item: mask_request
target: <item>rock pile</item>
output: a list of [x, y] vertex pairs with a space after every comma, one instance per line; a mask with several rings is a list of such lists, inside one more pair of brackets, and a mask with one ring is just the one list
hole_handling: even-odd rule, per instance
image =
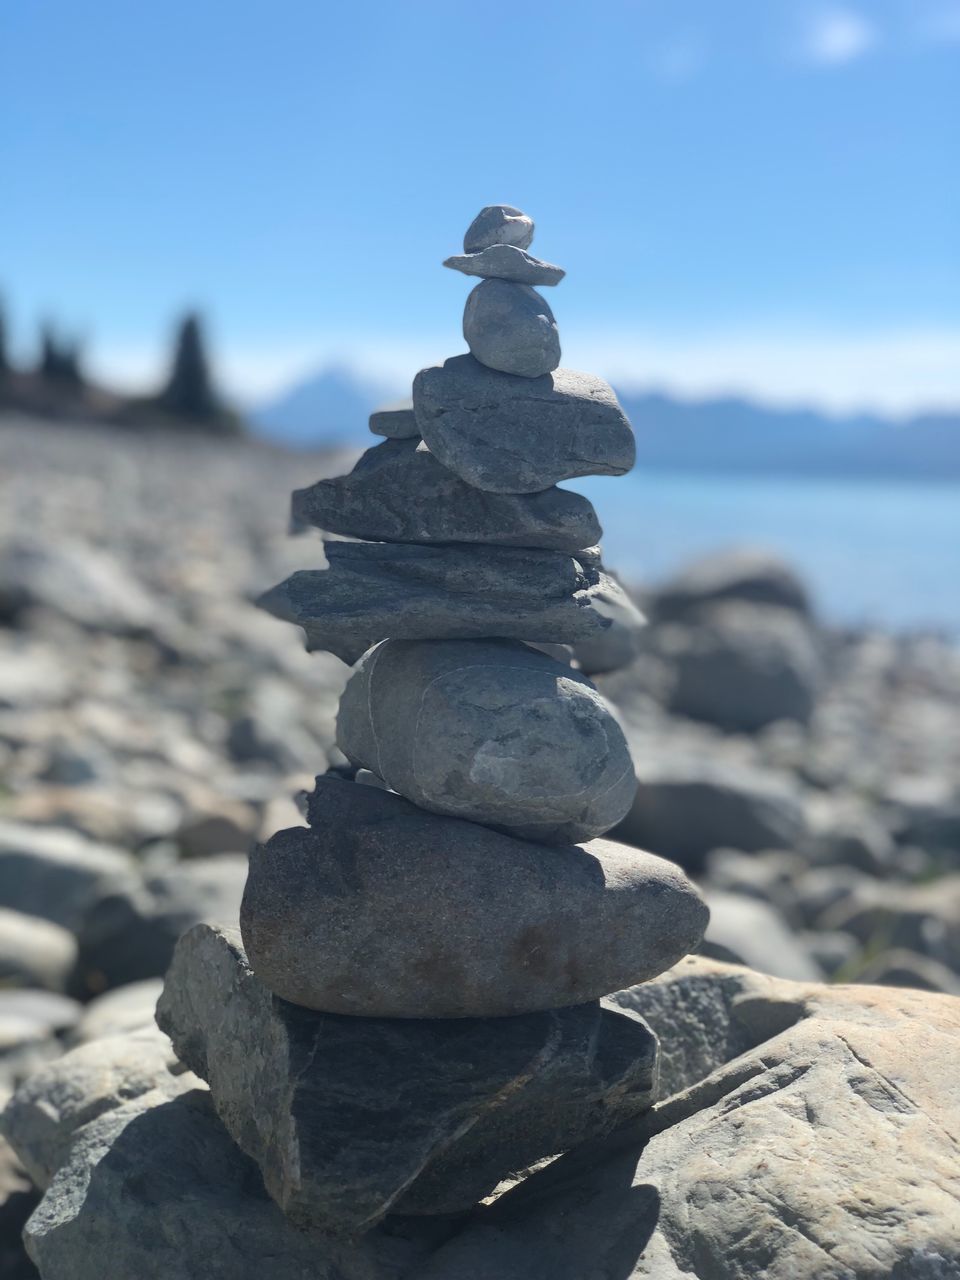
[[268, 1192], [292, 1222], [328, 1235], [356, 1236], [390, 1213], [435, 1216], [467, 1210], [516, 1172], [639, 1115], [653, 1103], [657, 1071], [656, 1039], [639, 1017], [604, 1002], [605, 995], [665, 971], [700, 941], [707, 909], [681, 871], [662, 859], [599, 838], [629, 811], [636, 783], [624, 735], [607, 704], [580, 671], [546, 652], [603, 634], [625, 597], [599, 565], [597, 517], [587, 500], [552, 486], [577, 474], [625, 472], [633, 459], [632, 431], [609, 386], [592, 376], [560, 370], [556, 322], [530, 283], [555, 283], [563, 272], [528, 255], [533, 222], [507, 205], [484, 209], [467, 232], [464, 255], [446, 264], [484, 279], [467, 302], [463, 331], [472, 352], [417, 375], [412, 407], [376, 413], [370, 427], [387, 438], [365, 454], [351, 474], [294, 494], [294, 518], [359, 541], [326, 542], [327, 568], [294, 575], [262, 600], [268, 610], [302, 625], [309, 644], [357, 664], [340, 701], [336, 736], [341, 750], [369, 784], [334, 773], [318, 777], [304, 826], [282, 831], [252, 853], [240, 931], [200, 924], [180, 939], [156, 1014], [182, 1062], [209, 1085], [212, 1105], [234, 1141], [259, 1167]]

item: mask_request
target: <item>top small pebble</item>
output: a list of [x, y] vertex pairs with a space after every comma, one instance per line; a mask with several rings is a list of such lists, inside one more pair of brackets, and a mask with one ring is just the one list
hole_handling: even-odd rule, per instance
[[483, 208], [470, 225], [464, 237], [464, 252], [476, 253], [495, 244], [507, 244], [524, 250], [531, 244], [534, 233], [533, 220], [512, 205], [491, 205]]

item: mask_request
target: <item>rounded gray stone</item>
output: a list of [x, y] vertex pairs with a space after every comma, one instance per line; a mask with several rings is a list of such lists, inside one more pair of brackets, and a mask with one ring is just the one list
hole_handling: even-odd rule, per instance
[[562, 368], [538, 378], [520, 377], [491, 370], [467, 353], [418, 372], [412, 390], [416, 415], [426, 445], [442, 464], [476, 488], [502, 493], [528, 493], [543, 490], [563, 480], [590, 474], [620, 475], [630, 470], [635, 460], [634, 434], [612, 388], [602, 378]]
[[289, 828], [253, 851], [241, 915], [244, 946], [255, 975], [279, 997], [311, 1009], [363, 1017], [454, 1018], [507, 1016], [580, 1004], [663, 972], [700, 942], [709, 913], [697, 892], [676, 865], [606, 840], [554, 847], [517, 839], [481, 825], [431, 814], [388, 792], [327, 776], [319, 778], [307, 805], [311, 828]]
[[387, 641], [365, 654], [343, 692], [337, 723], [337, 744], [352, 763], [375, 771], [395, 791], [429, 811], [496, 826], [521, 838], [573, 843], [598, 836], [621, 820], [631, 807], [636, 787], [633, 765], [624, 736], [607, 703], [583, 675], [526, 645], [485, 641]]
[[489, 246], [479, 252], [452, 256], [443, 261], [444, 266], [461, 272], [466, 275], [500, 279], [533, 286], [552, 286], [558, 284], [566, 274], [562, 268], [534, 257], [514, 245], [500, 243]]
[[543, 376], [558, 367], [561, 355], [558, 330], [550, 307], [536, 291], [528, 286], [498, 279], [487, 279], [468, 295], [464, 313], [463, 335], [474, 357], [487, 367], [498, 371], [531, 378]]
[[533, 221], [519, 209], [505, 204], [497, 204], [484, 207], [471, 223], [464, 237], [464, 252], [470, 254], [475, 253], [495, 244], [509, 244], [525, 250], [532, 241], [535, 227]]

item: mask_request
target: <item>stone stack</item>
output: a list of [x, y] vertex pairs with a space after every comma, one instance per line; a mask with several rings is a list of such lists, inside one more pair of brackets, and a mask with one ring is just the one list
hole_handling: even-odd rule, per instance
[[209, 1083], [213, 1104], [232, 1138], [260, 1167], [267, 1190], [296, 1224], [343, 1236], [363, 1232], [388, 1214], [443, 1215], [468, 1209], [521, 1169], [634, 1118], [652, 1104], [656, 1085], [656, 1039], [639, 1017], [604, 1002], [606, 994], [660, 974], [699, 943], [707, 910], [680, 870], [662, 859], [598, 838], [627, 814], [637, 785], [624, 736], [608, 706], [562, 648], [602, 637], [617, 610], [631, 616], [632, 605], [599, 564], [597, 516], [587, 499], [553, 486], [579, 474], [624, 474], [635, 457], [631, 429], [609, 385], [590, 375], [559, 369], [560, 347], [552, 311], [532, 286], [558, 284], [563, 271], [528, 254], [534, 223], [516, 208], [497, 204], [480, 212], [448, 267], [483, 278], [467, 299], [463, 330], [470, 352], [416, 375], [412, 405], [375, 413], [370, 428], [385, 439], [365, 453], [351, 473], [294, 493], [294, 519], [355, 541], [328, 541], [325, 570], [297, 573], [263, 598], [264, 607], [304, 628], [309, 648], [329, 650], [356, 667], [339, 703], [338, 742], [357, 775], [325, 774], [308, 802], [308, 827], [282, 831], [252, 855], [238, 934], [199, 925], [180, 941], [157, 1013], [181, 1060]]

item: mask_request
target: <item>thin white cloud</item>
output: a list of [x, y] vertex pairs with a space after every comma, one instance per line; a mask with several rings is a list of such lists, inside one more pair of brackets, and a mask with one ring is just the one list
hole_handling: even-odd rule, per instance
[[[621, 386], [660, 387], [680, 396], [697, 398], [733, 394], [781, 405], [806, 403], [839, 413], [864, 409], [896, 415], [960, 407], [960, 328], [853, 336], [841, 334], [779, 333], [704, 334], [665, 338], [656, 334], [564, 329], [563, 362], [568, 367], [595, 371]], [[266, 400], [326, 365], [343, 364], [406, 395], [416, 370], [464, 349], [454, 330], [412, 336], [399, 343], [388, 335], [311, 335], [284, 342], [222, 343], [213, 350], [214, 366], [226, 390], [244, 404]], [[108, 383], [136, 391], [155, 384], [162, 371], [162, 354], [153, 348], [105, 344], [98, 348], [94, 371]]]
[[806, 60], [816, 65], [827, 67], [836, 67], [850, 63], [870, 52], [878, 42], [879, 34], [877, 27], [864, 16], [853, 10], [842, 8], [824, 9], [813, 17], [807, 29], [803, 43], [802, 54]]

